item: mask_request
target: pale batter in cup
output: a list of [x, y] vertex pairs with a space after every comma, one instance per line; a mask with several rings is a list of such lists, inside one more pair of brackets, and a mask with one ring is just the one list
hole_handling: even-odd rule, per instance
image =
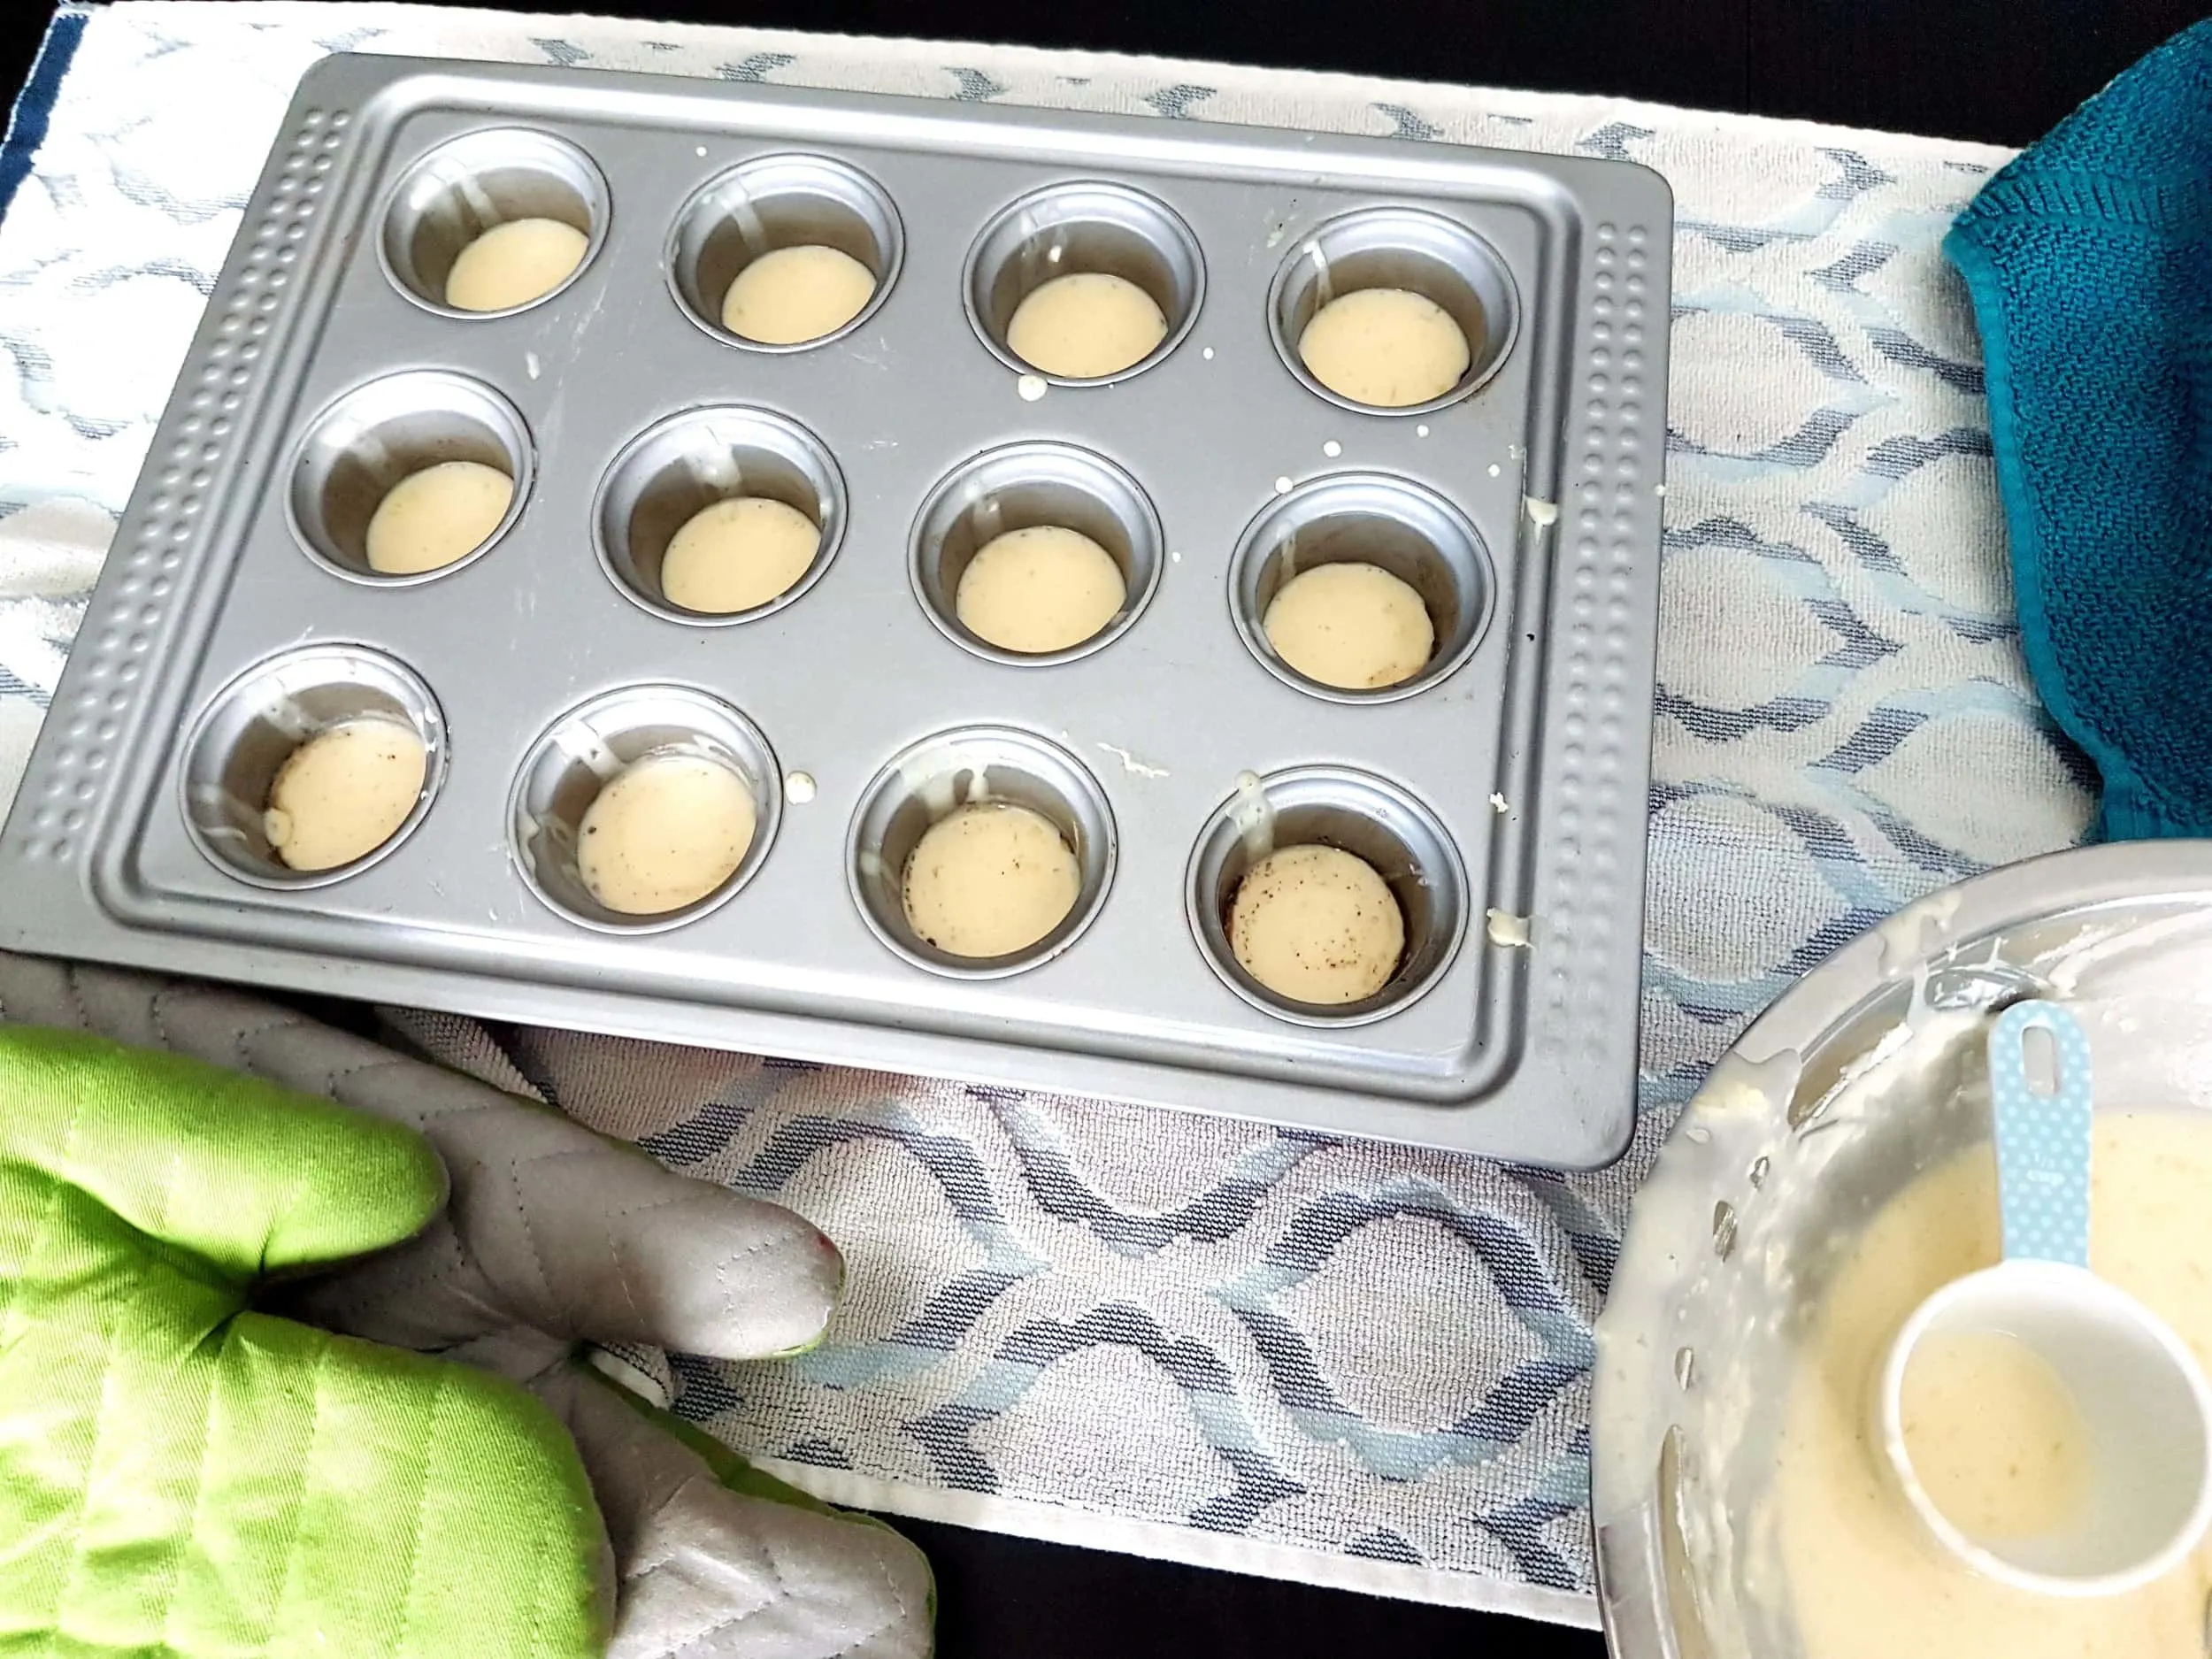
[[582, 263], [589, 245], [586, 234], [567, 223], [549, 218], [525, 218], [492, 226], [463, 249], [447, 276], [445, 303], [457, 310], [477, 312], [499, 311], [526, 304], [560, 288]]
[[1314, 843], [1277, 849], [1256, 863], [1240, 882], [1231, 906], [1228, 934], [1236, 960], [1259, 984], [1294, 1002], [1319, 1006], [1349, 1003], [1375, 995], [1394, 978], [1406, 946], [1403, 911], [1380, 874], [1364, 860], [1341, 849]]
[[709, 757], [673, 752], [646, 756], [630, 764], [604, 784], [584, 814], [577, 835], [578, 872], [590, 895], [611, 911], [649, 917], [680, 910], [720, 889], [743, 862], [757, 831], [757, 807], [750, 787], [730, 767]]
[[[1936, 1165], [1878, 1211], [1845, 1256], [1801, 1350], [1790, 1387], [1770, 1513], [1759, 1519], [1778, 1539], [1802, 1659], [1893, 1659], [1909, 1654], [1955, 1659], [2203, 1659], [2212, 1543], [2152, 1585], [2121, 1595], [2080, 1598], [2038, 1595], [1979, 1575], [1932, 1539], [1897, 1492], [1874, 1426], [1869, 1395], [1899, 1324], [1924, 1298], [1951, 1280], [1998, 1262], [2001, 1240], [1993, 1154], [1986, 1143]], [[1937, 1355], [1935, 1369], [1908, 1394], [1907, 1439], [1924, 1486], [1957, 1524], [1989, 1537], [2065, 1518], [2082, 1491], [2084, 1449], [2067, 1426], [2075, 1409], [2041, 1361], [2016, 1345]], [[2179, 1112], [2100, 1113], [2093, 1126], [2091, 1266], [2172, 1326], [2202, 1362], [2212, 1357], [2212, 1118]]]
[[2080, 1518], [2092, 1481], [2087, 1432], [2078, 1405], [2055, 1368], [2030, 1346], [2001, 1332], [1967, 1329], [1932, 1332], [1917, 1344], [1901, 1380], [1899, 1423], [1916, 1476], [1934, 1506], [1969, 1538], [1981, 1544], [2021, 1539], [2059, 1529]]
[[1354, 402], [1379, 408], [1399, 408], [1431, 402], [1455, 389], [1472, 361], [1468, 340], [1453, 317], [1425, 295], [1405, 289], [1378, 288], [1346, 293], [1322, 307], [1305, 326], [1297, 342], [1300, 359], [1320, 384]]
[[755, 258], [741, 269], [726, 291], [720, 316], [725, 328], [742, 338], [768, 345], [800, 344], [835, 332], [856, 317], [873, 296], [877, 280], [868, 266], [836, 248], [811, 244], [779, 248]]
[[365, 559], [371, 570], [383, 575], [419, 574], [452, 565], [473, 552], [495, 534], [513, 501], [513, 479], [496, 467], [472, 461], [449, 461], [431, 465], [407, 476], [388, 491], [372, 516], [365, 533]]
[[1002, 533], [979, 549], [960, 575], [955, 606], [959, 622], [983, 641], [1008, 650], [1037, 655], [1068, 649], [1094, 637], [1118, 617], [1127, 595], [1125, 580], [1111, 555], [1092, 538], [1062, 526], [1038, 526]]
[[1263, 629], [1274, 651], [1296, 672], [1325, 686], [1369, 691], [1399, 684], [1419, 674], [1431, 660], [1436, 641], [1432, 620], [1418, 592], [1399, 578], [1371, 564], [1348, 561], [1321, 565], [1296, 575], [1274, 595], [1263, 617]]
[[352, 864], [384, 845], [412, 813], [422, 794], [427, 770], [426, 750], [414, 730], [393, 721], [369, 717], [332, 726], [309, 738], [286, 759], [275, 776], [263, 818], [264, 832], [278, 860], [295, 871], [319, 872]]
[[696, 513], [680, 528], [663, 556], [661, 589], [668, 603], [703, 614], [727, 615], [750, 610], [778, 598], [799, 582], [813, 562], [820, 545], [820, 528], [803, 512], [781, 501], [767, 497], [742, 496], [717, 501]]
[[1006, 802], [979, 802], [959, 807], [923, 833], [902, 872], [902, 902], [908, 922], [922, 940], [953, 956], [980, 959], [1002, 956], [1026, 949], [1052, 933], [1073, 909], [1081, 890], [1081, 872], [1076, 856], [1050, 820], [1029, 808]]
[[1168, 323], [1159, 306], [1141, 287], [1117, 275], [1102, 273], [1079, 273], [1052, 279], [1028, 294], [1016, 309], [1007, 328], [1006, 345], [1015, 356], [1043, 373], [1071, 379], [1091, 379], [1117, 373], [1143, 360], [1157, 348], [1167, 334]]

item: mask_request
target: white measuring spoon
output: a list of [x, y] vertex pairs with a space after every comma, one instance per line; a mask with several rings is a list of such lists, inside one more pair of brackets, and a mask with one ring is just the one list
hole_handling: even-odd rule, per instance
[[[2187, 1555], [2212, 1522], [2212, 1389], [2189, 1349], [2167, 1324], [2139, 1302], [2088, 1270], [2092, 1101], [2087, 1036], [2068, 1010], [2054, 1003], [2030, 1000], [2008, 1008], [1992, 1028], [1988, 1046], [2003, 1241], [2001, 1264], [1950, 1282], [1924, 1302], [1899, 1331], [1879, 1379], [1880, 1439], [1909, 1504], [1939, 1542], [1985, 1576], [2039, 1594], [2070, 1596], [2116, 1594], [2157, 1579]], [[2088, 1486], [2077, 1518], [2056, 1531], [2015, 1538], [1970, 1538], [1937, 1508], [1915, 1471], [1901, 1425], [1903, 1381], [1916, 1348], [1931, 1335], [1964, 1331], [2002, 1335], [2028, 1348], [2053, 1370], [2072, 1397], [2087, 1436]]]

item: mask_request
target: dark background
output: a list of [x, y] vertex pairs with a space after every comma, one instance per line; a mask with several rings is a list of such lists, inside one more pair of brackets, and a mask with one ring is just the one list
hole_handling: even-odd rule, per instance
[[[1615, 95], [1665, 103], [2025, 145], [2149, 48], [2204, 14], [2186, 0], [780, 0], [689, 4], [682, 0], [574, 0], [511, 10], [595, 12], [850, 33], [928, 36], [1179, 56], [1449, 82]], [[1596, 1635], [900, 1521], [930, 1555], [939, 1576], [942, 1659], [1602, 1659]], [[27, 4], [0, 14], [0, 81], [12, 88], [27, 76], [45, 19]]]
[[[1187, 57], [1457, 83], [1615, 95], [1672, 104], [2025, 145], [2139, 55], [2212, 10], [2190, 0], [527, 0], [507, 10], [622, 15], [887, 35], [912, 35]], [[35, 0], [0, 6], [0, 81], [12, 88], [24, 81], [45, 19]]]
[[[1624, 96], [1649, 101], [2025, 145], [2152, 46], [2212, 11], [2212, 0], [525, 0], [504, 8], [1090, 49], [1340, 71], [1442, 82]], [[0, 6], [0, 75], [11, 88], [23, 81], [44, 21], [36, 0]]]

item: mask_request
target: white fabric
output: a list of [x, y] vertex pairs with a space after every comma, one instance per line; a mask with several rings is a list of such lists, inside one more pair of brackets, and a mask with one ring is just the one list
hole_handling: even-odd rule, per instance
[[[1588, 1335], [1632, 1188], [1676, 1108], [1753, 1011], [1837, 942], [1932, 886], [2078, 837], [2087, 796], [2036, 705], [2017, 653], [1970, 315], [1936, 242], [2001, 153], [1986, 148], [1571, 98], [1108, 57], [396, 6], [126, 3], [93, 15], [35, 175], [0, 227], [0, 795], [67, 644], [102, 518], [119, 508], [267, 142], [298, 73], [321, 51], [346, 47], [796, 82], [1617, 156], [1659, 167], [1678, 197], [1667, 541], [1644, 1007], [1643, 1113], [1634, 1151], [1616, 1171], [1566, 1181], [1450, 1158], [1085, 1102], [732, 1060], [710, 1099], [625, 1094], [611, 1051], [575, 1102], [677, 1164], [799, 1207], [847, 1248], [853, 1292], [826, 1347], [794, 1366], [676, 1364], [678, 1409], [826, 1495], [978, 1525], [1395, 1594], [1593, 1621], [1586, 1480]], [[504, 1033], [519, 1070], [579, 1056], [563, 1040]]]

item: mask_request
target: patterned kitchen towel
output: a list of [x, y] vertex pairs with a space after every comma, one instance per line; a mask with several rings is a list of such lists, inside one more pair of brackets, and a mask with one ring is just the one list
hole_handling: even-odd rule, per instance
[[2104, 788], [2096, 830], [2106, 839], [2212, 835], [2212, 677], [2204, 653], [2212, 631], [2212, 22], [2201, 23], [2153, 52], [1988, 182], [1944, 243], [1970, 288], [1987, 358], [1992, 428], [2028, 661], [2045, 703], [2099, 767]]
[[1630, 157], [1664, 172], [1678, 199], [1668, 492], [1639, 1128], [1631, 1155], [1612, 1171], [1567, 1179], [1457, 1157], [1088, 1101], [399, 1017], [426, 1045], [641, 1142], [672, 1164], [796, 1205], [841, 1240], [853, 1271], [851, 1298], [825, 1348], [797, 1366], [672, 1363], [678, 1408], [772, 1470], [838, 1502], [1206, 1564], [1588, 1624], [1596, 1620], [1586, 1503], [1590, 1335], [1633, 1189], [1678, 1105], [1758, 1008], [1836, 945], [1934, 886], [2077, 839], [2089, 810], [2078, 757], [2055, 737], [2020, 657], [1971, 312], [1939, 239], [2005, 153], [1985, 148], [1585, 99], [1125, 58], [377, 4], [133, 4], [93, 10], [31, 174], [0, 227], [0, 801], [55, 681], [104, 546], [294, 84], [321, 52], [355, 49], [647, 70]]

